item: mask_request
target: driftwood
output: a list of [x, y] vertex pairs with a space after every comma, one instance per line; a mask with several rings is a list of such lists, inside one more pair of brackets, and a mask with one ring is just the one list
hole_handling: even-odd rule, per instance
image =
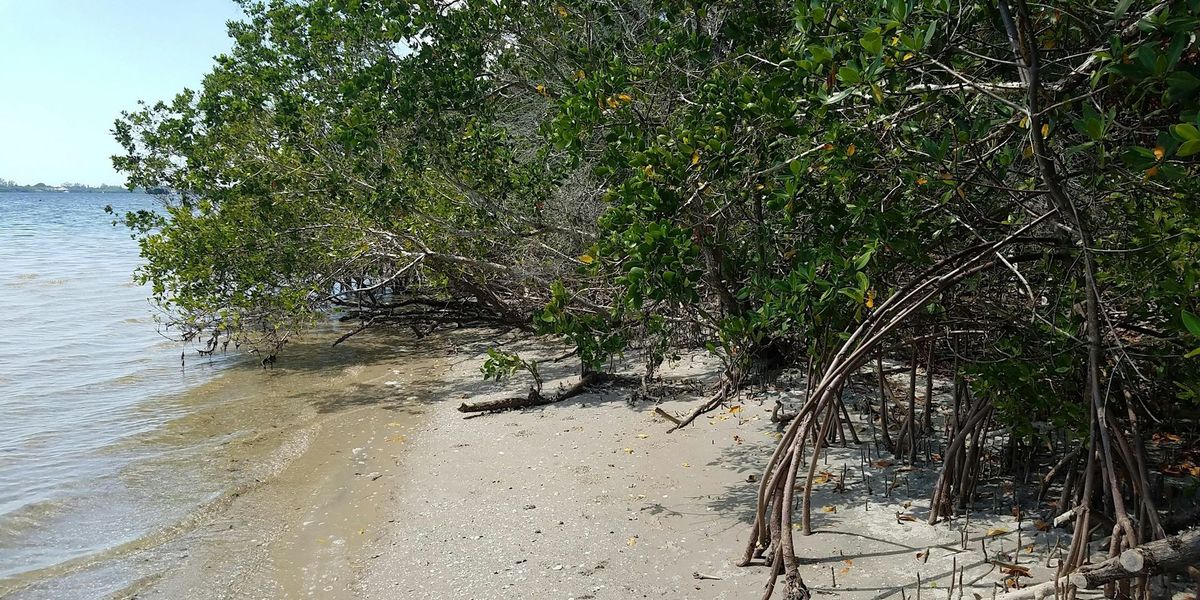
[[1126, 550], [1118, 555], [1094, 566], [1081, 568], [1069, 577], [1071, 584], [1083, 589], [1096, 589], [1113, 582], [1138, 576], [1146, 576], [1170, 572], [1183, 572], [1189, 567], [1200, 563], [1200, 528], [1177, 535], [1151, 542]]
[[1000, 600], [1040, 600], [1044, 598], [1054, 597], [1057, 593], [1055, 585], [1059, 586], [1058, 592], [1066, 585], [1066, 578], [1057, 580], [1054, 580], [1008, 592], [997, 597]]
[[581, 377], [579, 381], [551, 396], [544, 396], [535, 389], [531, 388], [528, 395], [507, 398], [470, 404], [464, 403], [457, 408], [459, 412], [468, 413], [493, 412], [533, 407], [552, 404], [583, 393], [590, 386], [613, 379], [612, 375], [596, 372], [592, 372]]

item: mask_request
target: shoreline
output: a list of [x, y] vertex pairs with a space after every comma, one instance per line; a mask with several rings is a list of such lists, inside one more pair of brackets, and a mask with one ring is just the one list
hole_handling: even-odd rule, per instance
[[[149, 399], [146, 410], [173, 411], [177, 415], [162, 426], [120, 441], [104, 451], [141, 457], [112, 478], [113, 484], [139, 491], [138, 507], [146, 514], [132, 535], [99, 549], [0, 580], [0, 597], [18, 599], [67, 598], [137, 598], [171, 579], [198, 555], [223, 547], [232, 557], [243, 554], [232, 531], [261, 529], [267, 535], [271, 506], [302, 497], [293, 475], [297, 468], [315, 472], [326, 467], [314, 459], [323, 447], [354, 438], [354, 427], [338, 428], [370, 409], [404, 411], [407, 406], [404, 394], [423, 393], [420, 389], [405, 390], [393, 385], [396, 374], [410, 368], [435, 368], [442, 359], [440, 347], [415, 352], [416, 344], [406, 337], [366, 335], [330, 350], [328, 334], [314, 333], [299, 340], [288, 360], [273, 370], [264, 370], [249, 362], [224, 369], [217, 377], [183, 393]], [[77, 517], [100, 523], [113, 520], [111, 509]], [[331, 480], [315, 484], [304, 494], [322, 493], [319, 487], [337, 485]], [[407, 423], [407, 415], [396, 418]]]
[[[487, 345], [545, 358], [557, 351], [520, 337], [474, 331], [431, 338], [372, 366], [379, 372], [358, 382], [357, 400], [328, 407], [315, 418], [287, 464], [186, 533], [154, 550], [160, 569], [109, 598], [423, 598], [472, 599], [521, 597], [578, 599], [761, 597], [769, 566], [735, 567], [750, 532], [760, 472], [774, 447], [780, 428], [769, 420], [776, 396], [798, 402], [799, 391], [773, 389], [743, 391], [733, 406], [706, 415], [687, 428], [668, 435], [670, 423], [654, 411], [685, 414], [720, 371], [713, 359], [694, 355], [661, 370], [673, 387], [690, 391], [662, 403], [628, 402], [629, 389], [602, 386], [556, 404], [465, 419], [457, 404], [496, 399], [524, 392], [524, 379], [485, 383], [478, 370]], [[821, 460], [822, 481], [814, 490], [813, 537], [796, 536], [802, 576], [815, 596], [876, 600], [913, 597], [918, 585], [927, 593], [944, 594], [958, 572], [966, 598], [990, 596], [1005, 576], [1000, 565], [1014, 560], [1032, 573], [1022, 583], [1046, 581], [1054, 571], [1046, 566], [1065, 533], [1039, 530], [1034, 519], [983, 511], [934, 526], [925, 524], [932, 468], [912, 470], [884, 459], [864, 466], [857, 446], [833, 447]], [[546, 363], [546, 389], [573, 382], [574, 365]], [[866, 422], [854, 426], [868, 437]]]
[[349, 584], [361, 574], [367, 544], [387, 523], [382, 511], [390, 504], [389, 489], [402, 476], [408, 436], [421, 427], [429, 390], [436, 386], [444, 361], [440, 346], [416, 353], [413, 339], [386, 337], [384, 345], [393, 344], [396, 351], [374, 360], [367, 371], [363, 365], [342, 365], [352, 380], [322, 399], [306, 398], [320, 407], [311, 420], [310, 432], [294, 441], [296, 449], [278, 471], [243, 494], [236, 494], [220, 513], [160, 550], [160, 554], [179, 556], [177, 563], [115, 596], [122, 598], [352, 598]]

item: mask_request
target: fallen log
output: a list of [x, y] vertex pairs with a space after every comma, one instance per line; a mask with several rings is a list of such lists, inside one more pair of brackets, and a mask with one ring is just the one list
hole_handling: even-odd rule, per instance
[[1200, 563], [1200, 528], [1144, 544], [1125, 551], [1118, 555], [1094, 566], [1081, 568], [1069, 577], [1070, 583], [1081, 589], [1098, 589], [1109, 583], [1138, 576], [1147, 576], [1170, 572], [1183, 572], [1189, 567]]
[[609, 374], [594, 372], [582, 376], [579, 381], [551, 396], [544, 396], [535, 389], [531, 388], [527, 396], [512, 397], [470, 404], [462, 402], [457, 411], [465, 413], [494, 412], [540, 406], [555, 403], [583, 393], [590, 386], [612, 379]]

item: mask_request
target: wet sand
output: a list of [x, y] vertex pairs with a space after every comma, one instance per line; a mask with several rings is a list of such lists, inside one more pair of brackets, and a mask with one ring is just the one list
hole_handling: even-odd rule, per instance
[[[445, 365], [443, 344], [425, 345], [420, 355], [399, 352], [391, 360], [385, 356], [365, 365], [346, 366], [335, 391], [324, 387], [308, 387], [305, 400], [320, 407], [276, 454], [285, 457], [280, 469], [227, 499], [227, 503], [191, 531], [159, 549], [155, 555], [175, 557], [174, 563], [140, 582], [116, 597], [157, 598], [354, 598], [352, 584], [362, 574], [367, 547], [390, 526], [386, 517], [398, 479], [404, 479], [412, 432], [424, 427], [430, 386], [438, 383]], [[412, 340], [399, 340], [395, 343], [411, 348]]]

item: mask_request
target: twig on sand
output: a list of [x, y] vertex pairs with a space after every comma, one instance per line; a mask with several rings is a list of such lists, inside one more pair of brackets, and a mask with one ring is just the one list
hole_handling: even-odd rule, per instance
[[670, 414], [664, 410], [660, 407], [656, 407], [654, 410], [655, 413], [664, 418], [672, 422], [678, 427], [681, 423], [680, 419]]

